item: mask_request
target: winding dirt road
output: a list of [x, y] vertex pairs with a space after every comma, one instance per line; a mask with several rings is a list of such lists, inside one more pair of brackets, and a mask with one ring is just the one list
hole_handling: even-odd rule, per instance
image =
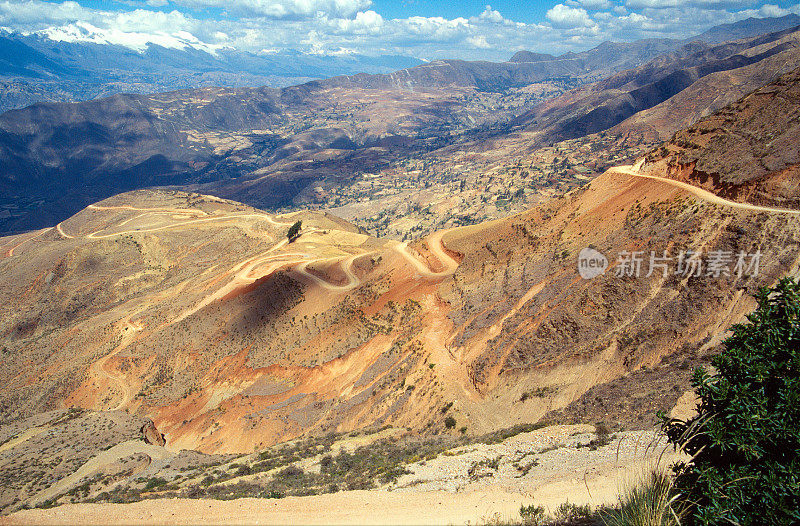
[[352, 269], [354, 262], [359, 258], [373, 254], [373, 252], [354, 255], [344, 259], [336, 259], [335, 261], [339, 263], [342, 270], [349, 280], [347, 284], [343, 285], [336, 285], [328, 282], [307, 270], [308, 266], [314, 263], [324, 262], [332, 260], [325, 258], [321, 258], [302, 262], [293, 269], [298, 272], [309, 278], [322, 287], [328, 290], [336, 292], [345, 292], [353, 289], [357, 287], [361, 284], [361, 280], [356, 276]]
[[[208, 213], [202, 210], [195, 209], [162, 207], [144, 208], [126, 205], [112, 206], [101, 206], [92, 204], [87, 206], [88, 209], [105, 211], [110, 210], [119, 210], [140, 211], [144, 213], [132, 217], [122, 222], [118, 226], [122, 226], [148, 215], [167, 214], [174, 216], [205, 216], [198, 219], [149, 228], [144, 228], [101, 234], [105, 229], [100, 229], [82, 237], [89, 239], [103, 239], [135, 233], [143, 233], [157, 231], [203, 222], [224, 221], [233, 219], [250, 218], [256, 218], [265, 220], [271, 224], [277, 226], [291, 225], [293, 223], [278, 221], [275, 217], [262, 213], [234, 214], [210, 218]], [[54, 227], [60, 235], [67, 239], [75, 239], [75, 236], [69, 234], [64, 231], [61, 222]]]
[[[216, 217], [206, 217], [199, 219], [169, 224], [156, 227], [127, 230], [105, 234], [100, 234], [104, 229], [85, 235], [85, 239], [105, 239], [118, 236], [122, 236], [137, 233], [146, 233], [164, 230], [194, 224], [208, 222], [215, 222], [231, 220], [236, 220], [250, 217], [261, 218], [273, 224], [276, 224], [272, 218], [264, 214], [250, 214], [231, 215]], [[143, 214], [124, 222], [126, 223], [148, 214]]]
[[638, 169], [642, 163], [641, 161], [634, 165], [623, 165], [609, 168], [608, 172], [655, 180], [667, 184], [686, 190], [698, 197], [714, 204], [752, 211], [775, 213], [800, 214], [800, 210], [796, 210], [755, 205], [747, 203], [741, 203], [725, 199], [711, 192], [687, 183], [671, 179], [638, 173]]
[[121, 410], [125, 404], [129, 403], [133, 398], [133, 394], [128, 384], [124, 382], [122, 376], [114, 374], [107, 369], [106, 365], [108, 361], [131, 343], [134, 339], [137, 332], [141, 331], [143, 327], [134, 324], [126, 319], [126, 324], [122, 331], [122, 339], [115, 349], [110, 353], [92, 364], [89, 369], [99, 376], [107, 378], [111, 383], [115, 384], [122, 393], [122, 397], [117, 406], [111, 409], [112, 411]]
[[14, 255], [14, 251], [21, 246], [30, 241], [52, 230], [52, 227], [49, 227], [38, 231], [32, 236], [25, 239], [9, 249], [7, 253], [7, 257], [11, 257]]
[[453, 230], [452, 228], [436, 232], [428, 236], [427, 240], [430, 250], [437, 258], [444, 267], [444, 270], [437, 272], [432, 271], [428, 265], [412, 254], [408, 248], [408, 242], [397, 243], [393, 248], [412, 265], [421, 277], [431, 279], [436, 279], [452, 275], [458, 267], [459, 263], [448, 254], [444, 248], [442, 242], [442, 236]]
[[[283, 267], [295, 264], [309, 256], [301, 253], [297, 253], [270, 255], [275, 250], [286, 243], [285, 239], [267, 252], [256, 256], [238, 264], [228, 271], [233, 276], [227, 283], [212, 293], [208, 294], [194, 306], [189, 308], [166, 325], [178, 323], [214, 302], [223, 298], [237, 290], [269, 275]], [[271, 260], [277, 260], [267, 267], [259, 270], [257, 274], [252, 273], [256, 268]]]
[[67, 239], [74, 239], [74, 236], [70, 235], [66, 233], [65, 232], [62, 227], [62, 223], [58, 223], [55, 228], [60, 235]]

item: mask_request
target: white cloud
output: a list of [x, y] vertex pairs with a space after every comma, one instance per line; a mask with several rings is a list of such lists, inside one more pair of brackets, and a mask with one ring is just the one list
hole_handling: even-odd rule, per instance
[[558, 4], [546, 12], [546, 17], [558, 27], [566, 28], [591, 27], [595, 25], [594, 21], [589, 16], [586, 10], [582, 8], [577, 8], [569, 7], [563, 4]]
[[589, 10], [603, 10], [610, 9], [614, 4], [609, 0], [578, 0], [579, 4], [583, 7]]
[[499, 11], [492, 9], [490, 5], [486, 5], [485, 9], [478, 18], [479, 20], [488, 22], [497, 23], [504, 23], [504, 18]]
[[470, 24], [467, 19], [460, 17], [453, 19], [448, 19], [441, 17], [426, 17], [414, 16], [407, 19], [401, 19], [395, 20], [395, 27], [401, 30], [400, 35], [412, 36], [422, 41], [443, 41], [452, 40], [460, 36], [464, 37], [467, 35]]
[[15, 2], [7, 0], [0, 2], [0, 20], [11, 22], [16, 25], [38, 23], [36, 22], [69, 20], [76, 21], [91, 17], [94, 11], [81, 7], [77, 2], [69, 1], [56, 4], [34, 0]]
[[[115, 43], [142, 50], [149, 44], [176, 47], [192, 46], [213, 51], [223, 46], [258, 52], [276, 52], [287, 49], [326, 54], [364, 53], [372, 55], [386, 53], [412, 55], [425, 60], [449, 58], [507, 60], [514, 51], [522, 49], [557, 54], [588, 49], [608, 40], [617, 41], [653, 37], [686, 38], [719, 24], [733, 22], [752, 16], [778, 16], [800, 10], [798, 6], [783, 8], [775, 4], [757, 5], [751, 8], [721, 7], [744, 5], [745, 0], [625, 0], [589, 0], [550, 0], [553, 6], [541, 23], [525, 23], [508, 19], [489, 5], [469, 16], [452, 18], [415, 16], [397, 19], [387, 18], [367, 0], [130, 0], [131, 8], [119, 8], [126, 0], [113, 3], [118, 8], [92, 9], [73, 1], [0, 0], [0, 26], [28, 33], [40, 31], [62, 40]], [[216, 7], [223, 11], [194, 11], [187, 6], [197, 9]], [[158, 5], [153, 9], [142, 8], [149, 3]]]
[[485, 36], [481, 35], [473, 36], [466, 39], [467, 43], [468, 43], [474, 47], [480, 49], [488, 49], [492, 47], [487, 41]]
[[647, 8], [656, 9], [675, 8], [698, 7], [705, 9], [710, 9], [721, 10], [748, 7], [753, 4], [753, 0], [626, 0], [625, 6], [631, 9], [636, 9]]
[[382, 16], [374, 11], [370, 10], [369, 11], [357, 13], [354, 19], [334, 19], [329, 21], [329, 27], [333, 30], [338, 33], [369, 34], [376, 35], [380, 35], [385, 25], [385, 21]]
[[238, 13], [250, 16], [284, 19], [311, 18], [320, 16], [349, 18], [373, 5], [371, 0], [173, 0], [174, 3], [196, 9], [209, 8], [207, 7], [222, 8], [234, 13]]
[[791, 13], [789, 10], [785, 9], [773, 4], [765, 4], [759, 9], [759, 13], [764, 17], [779, 17], [787, 15]]

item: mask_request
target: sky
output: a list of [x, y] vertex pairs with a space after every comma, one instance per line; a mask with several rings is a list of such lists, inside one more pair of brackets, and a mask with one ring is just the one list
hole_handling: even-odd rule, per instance
[[585, 51], [605, 41], [629, 41], [644, 38], [688, 38], [713, 26], [745, 19], [800, 14], [798, 0], [552, 0], [548, 1], [470, 0], [75, 0], [0, 0], [0, 28], [27, 34], [38, 33], [59, 40], [122, 44], [140, 51], [151, 43], [169, 47], [191, 46], [213, 52], [225, 47], [265, 54], [289, 50], [321, 54], [408, 55], [424, 60], [455, 58], [474, 60], [505, 60], [521, 49], [558, 55], [568, 51]]

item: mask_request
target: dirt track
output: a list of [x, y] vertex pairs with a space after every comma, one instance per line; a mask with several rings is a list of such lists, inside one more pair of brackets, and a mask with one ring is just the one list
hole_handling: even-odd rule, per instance
[[723, 198], [713, 193], [690, 184], [675, 180], [661, 177], [642, 174], [638, 172], [636, 165], [621, 165], [609, 169], [608, 172], [627, 175], [654, 180], [686, 190], [698, 197], [714, 204], [752, 211], [774, 213], [800, 214], [800, 210], [795, 210], [762, 206], [732, 201]]
[[125, 404], [129, 403], [133, 399], [133, 394], [129, 385], [123, 381], [122, 377], [115, 375], [106, 368], [107, 361], [117, 354], [131, 343], [136, 333], [142, 330], [142, 327], [133, 324], [126, 320], [126, 324], [122, 333], [122, 338], [118, 346], [110, 353], [94, 363], [90, 367], [90, 371], [108, 379], [118, 387], [123, 394], [117, 406], [111, 409], [113, 411], [122, 410]]
[[68, 505], [48, 510], [31, 510], [17, 513], [7, 518], [0, 518], [0, 524], [239, 524], [453, 524], [480, 523], [497, 513], [509, 518], [517, 516], [520, 505], [532, 501], [522, 495], [498, 491], [452, 494], [444, 492], [408, 493], [377, 491], [353, 491], [310, 497], [290, 497], [282, 499], [244, 499], [225, 501], [178, 499], [140, 502], [126, 505], [105, 504]]
[[437, 272], [432, 271], [427, 264], [423, 262], [409, 251], [407, 242], [397, 243], [394, 248], [403, 257], [412, 265], [420, 276], [424, 278], [434, 279], [448, 276], [453, 274], [458, 266], [458, 262], [451, 257], [444, 249], [442, 242], [442, 237], [453, 229], [449, 229], [432, 233], [427, 239], [431, 251], [439, 260], [444, 267], [444, 270]]
[[33, 235], [24, 239], [24, 240], [18, 243], [12, 247], [7, 251], [7, 257], [11, 257], [14, 255], [14, 251], [21, 246], [26, 243], [38, 237], [51, 230], [52, 230], [52, 227], [47, 227], [49, 228], [42, 229], [38, 231]]

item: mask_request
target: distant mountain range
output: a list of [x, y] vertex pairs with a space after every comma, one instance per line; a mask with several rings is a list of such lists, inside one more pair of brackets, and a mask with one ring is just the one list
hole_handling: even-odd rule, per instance
[[697, 36], [695, 39], [716, 43], [752, 37], [758, 35], [769, 32], [779, 31], [800, 25], [800, 16], [794, 14], [790, 14], [782, 17], [766, 18], [750, 18], [733, 23], [716, 26]]
[[[616, 132], [665, 137], [763, 84], [768, 83], [800, 62], [800, 30], [788, 29], [745, 40], [718, 44], [694, 41], [675, 47], [677, 41], [647, 40], [624, 44], [605, 43], [590, 51], [555, 57], [518, 53], [514, 62], [437, 61], [390, 73], [331, 77], [285, 88], [203, 88], [151, 95], [123, 94], [80, 103], [41, 103], [0, 115], [0, 232], [10, 233], [53, 225], [93, 202], [124, 191], [155, 186], [176, 186], [232, 199], [263, 208], [282, 208], [304, 200], [322, 180], [337, 188], [345, 188], [358, 173], [376, 172], [391, 164], [450, 146], [469, 147], [491, 137], [503, 142], [512, 134], [525, 139], [517, 147], [527, 150], [616, 128]], [[57, 60], [25, 43], [7, 39], [9, 52], [0, 56], [5, 68], [50, 82], [88, 83], [77, 58]], [[186, 71], [176, 57], [213, 56], [198, 50], [180, 52], [152, 47], [146, 51], [172, 57], [174, 70]], [[724, 30], [737, 35], [754, 24], [747, 22]], [[106, 51], [102, 46], [68, 46], [64, 49]], [[130, 49], [124, 53], [132, 63], [142, 58]], [[91, 62], [98, 68], [105, 67], [100, 55]], [[775, 19], [779, 28], [794, 19]], [[155, 73], [144, 81], [158, 81]], [[686, 90], [692, 97], [677, 97]]]
[[[606, 130], [623, 122], [631, 116], [660, 104], [690, 87], [699, 80], [716, 73], [727, 72], [729, 85], [734, 86], [733, 77], [742, 78], [752, 76], [761, 80], [772, 81], [772, 77], [762, 78], [762, 72], [778, 75], [796, 66], [800, 51], [800, 33], [796, 27], [753, 38], [713, 45], [694, 41], [639, 67], [621, 72], [599, 82], [576, 89], [567, 96], [560, 97], [536, 106], [529, 112], [519, 117], [514, 123], [540, 131], [539, 144], [581, 137]], [[650, 123], [653, 129], [664, 127], [671, 130], [670, 122], [687, 102], [669, 107], [671, 115], [657, 123]], [[699, 93], [694, 93], [694, 99], [703, 100], [715, 109], [719, 107]], [[722, 99], [726, 89], [722, 87], [712, 90], [715, 96]], [[750, 66], [756, 66], [751, 70], [745, 70]]]
[[[661, 54], [676, 50], [690, 41], [699, 40], [714, 43], [750, 37], [800, 25], [800, 16], [788, 15], [780, 18], [750, 19], [715, 27], [700, 35], [685, 40], [669, 39], [647, 39], [629, 43], [606, 42], [593, 49], [579, 53], [567, 53], [558, 57], [526, 51], [517, 52], [505, 63], [478, 61], [440, 60], [416, 69], [423, 61], [411, 57], [395, 55], [373, 57], [362, 55], [318, 55], [289, 51], [258, 54], [227, 49], [212, 50], [187, 44], [184, 48], [168, 48], [151, 44], [141, 52], [121, 45], [85, 41], [71, 42], [51, 39], [45, 34], [24, 35], [0, 31], [0, 113], [40, 102], [76, 102], [122, 93], [152, 93], [213, 86], [231, 87], [262, 86], [278, 88], [336, 76], [350, 76], [338, 82], [379, 87], [405, 87], [451, 85], [466, 85], [484, 90], [500, 90], [553, 78], [568, 77], [578, 84], [594, 81], [620, 71], [637, 67]], [[371, 74], [388, 74], [405, 69], [402, 76], [365, 76]]]
[[283, 87], [321, 78], [359, 73], [384, 73], [421, 64], [420, 60], [404, 56], [387, 55], [375, 57], [354, 54], [327, 56], [288, 51], [260, 54], [223, 49], [212, 52], [188, 46], [182, 49], [165, 47], [151, 44], [142, 52], [121, 45], [86, 42], [69, 42], [53, 40], [42, 35], [20, 35], [0, 32], [0, 112], [27, 106], [37, 102], [67, 102], [88, 100], [120, 93], [151, 93], [211, 86], [241, 87], [248, 86]]

